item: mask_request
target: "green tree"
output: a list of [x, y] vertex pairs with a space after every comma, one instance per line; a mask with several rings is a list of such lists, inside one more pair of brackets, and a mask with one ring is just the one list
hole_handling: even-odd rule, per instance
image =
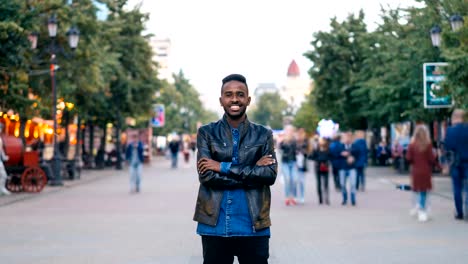
[[315, 86], [308, 100], [316, 106], [319, 116], [336, 120], [344, 127], [351, 128], [365, 126], [365, 117], [359, 106], [367, 99], [362, 96], [357, 96], [354, 92], [360, 89], [363, 81], [362, 70], [365, 58], [369, 51], [368, 46], [368, 35], [364, 19], [364, 14], [362, 10], [358, 16], [353, 15], [349, 15], [347, 19], [341, 23], [335, 18], [331, 19], [331, 31], [327, 32], [321, 31], [314, 34], [314, 39], [311, 43], [314, 49], [303, 54], [312, 61], [314, 66], [309, 70], [309, 74], [314, 80]]
[[294, 126], [299, 128], [303, 128], [307, 131], [305, 132], [311, 133], [315, 132], [319, 121], [319, 117], [318, 112], [313, 102], [311, 102], [312, 98], [313, 97], [309, 96], [307, 101], [303, 102], [301, 106], [298, 110], [294, 118], [293, 123]]
[[277, 93], [265, 93], [255, 100], [257, 101], [252, 109], [249, 110], [249, 118], [254, 122], [264, 125], [273, 129], [283, 129], [283, 119], [286, 113], [288, 107], [288, 103]]
[[162, 88], [156, 101], [156, 103], [161, 103], [165, 105], [166, 115], [166, 123], [164, 127], [154, 129], [154, 134], [161, 135], [166, 135], [173, 132], [180, 133], [188, 133], [192, 134], [196, 133], [198, 122], [204, 124], [217, 120], [217, 114], [204, 108], [203, 104], [200, 99], [200, 94], [185, 76], [182, 70], [177, 74], [173, 74], [174, 83], [165, 83]]

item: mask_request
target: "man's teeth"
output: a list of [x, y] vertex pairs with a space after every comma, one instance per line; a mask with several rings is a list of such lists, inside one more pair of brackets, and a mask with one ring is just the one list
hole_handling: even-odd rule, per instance
[[238, 106], [231, 106], [230, 109], [233, 110], [238, 110], [241, 108]]

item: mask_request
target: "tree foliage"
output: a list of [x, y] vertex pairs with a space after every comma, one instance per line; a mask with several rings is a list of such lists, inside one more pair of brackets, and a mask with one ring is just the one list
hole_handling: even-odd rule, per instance
[[[358, 15], [351, 15], [341, 23], [335, 18], [331, 19], [330, 30], [316, 32], [311, 43], [312, 49], [304, 54], [314, 63], [308, 74], [314, 79], [315, 87], [308, 100], [317, 110], [320, 118], [332, 118], [345, 128], [357, 128], [374, 127], [407, 120], [431, 121], [447, 117], [450, 109], [425, 109], [423, 101], [423, 63], [428, 62], [445, 61], [449, 63], [447, 71], [447, 80], [444, 84], [445, 92], [454, 96], [455, 107], [467, 108], [468, 75], [466, 69], [468, 65], [467, 46], [468, 41], [466, 24], [467, 4], [462, 0], [435, 1], [427, 0], [422, 7], [415, 7], [391, 9], [382, 8], [381, 15], [382, 21], [375, 31], [367, 32], [362, 10]], [[429, 31], [436, 23], [443, 28], [443, 44], [440, 49], [434, 48], [430, 40]], [[450, 31], [449, 17], [454, 14], [465, 14], [465, 26], [457, 32]]]
[[198, 123], [204, 124], [218, 120], [217, 114], [204, 108], [198, 92], [184, 75], [183, 71], [179, 71], [177, 74], [173, 74], [174, 83], [170, 83], [166, 82], [162, 87], [156, 102], [165, 105], [166, 117], [166, 123], [164, 127], [155, 129], [155, 134], [162, 135], [166, 135], [170, 133], [187, 133], [192, 134], [196, 133]]
[[[39, 116], [50, 120], [53, 107], [51, 81], [49, 67], [51, 60], [51, 48], [53, 43], [59, 48], [54, 50], [56, 57], [55, 63], [60, 67], [55, 74], [58, 99], [75, 104], [74, 111], [84, 119], [103, 126], [110, 121], [122, 128], [124, 117], [132, 117], [139, 121], [138, 126], [148, 126], [154, 103], [164, 103], [167, 107], [168, 113], [166, 132], [196, 132], [196, 122], [202, 122], [212, 119], [214, 114], [204, 109], [197, 92], [181, 72], [175, 76], [175, 84], [170, 84], [157, 78], [157, 66], [153, 60], [153, 52], [149, 42], [151, 35], [145, 35], [145, 27], [150, 15], [141, 12], [139, 6], [128, 10], [127, 0], [97, 0], [108, 7], [109, 13], [106, 20], [99, 20], [96, 15], [97, 9], [92, 0], [73, 1], [55, 0], [34, 1], [12, 0], [0, 2], [0, 74], [0, 110], [14, 109], [23, 118]], [[77, 49], [73, 52], [68, 46], [66, 32], [72, 25], [80, 29], [80, 41]], [[49, 38], [46, 25], [48, 17], [55, 14], [59, 22], [57, 37], [53, 40]], [[37, 50], [31, 50], [28, 35], [35, 31], [39, 33]], [[182, 118], [181, 108], [186, 109], [187, 118]], [[161, 98], [156, 98], [157, 91], [161, 94]]]
[[273, 129], [282, 129], [283, 125], [283, 119], [286, 111], [288, 107], [288, 103], [277, 93], [264, 93], [258, 98], [254, 108], [251, 109], [249, 113], [249, 119], [257, 123], [264, 125]]

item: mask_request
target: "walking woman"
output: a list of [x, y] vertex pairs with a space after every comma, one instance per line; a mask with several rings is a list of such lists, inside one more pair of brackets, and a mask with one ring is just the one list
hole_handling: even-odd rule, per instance
[[308, 150], [309, 146], [307, 137], [305, 129], [299, 128], [297, 132], [297, 145], [296, 143], [297, 149], [296, 157], [297, 169], [297, 180], [296, 201], [301, 204], [304, 204], [305, 200], [305, 175], [308, 170], [307, 163]]
[[411, 215], [417, 215], [419, 221], [424, 222], [428, 220], [427, 209], [427, 199], [428, 193], [432, 188], [432, 168], [435, 161], [435, 156], [433, 152], [428, 128], [424, 125], [417, 125], [406, 155], [407, 159], [411, 165], [411, 187], [414, 192], [417, 199], [416, 206], [410, 212]]
[[296, 176], [297, 169], [296, 158], [296, 154], [297, 150], [295, 136], [294, 138], [295, 129], [291, 126], [287, 126], [284, 131], [285, 131], [284, 137], [280, 144], [281, 156], [281, 162], [282, 173], [284, 178], [285, 188], [285, 198], [286, 196], [285, 205], [296, 205], [296, 202], [294, 198], [296, 194]]
[[317, 192], [319, 200], [319, 204], [323, 204], [324, 201], [328, 205], [330, 204], [329, 199], [329, 183], [328, 185], [329, 177], [329, 168], [331, 157], [327, 140], [323, 138], [319, 138], [319, 144], [318, 149], [314, 150], [311, 158], [315, 161], [317, 185]]

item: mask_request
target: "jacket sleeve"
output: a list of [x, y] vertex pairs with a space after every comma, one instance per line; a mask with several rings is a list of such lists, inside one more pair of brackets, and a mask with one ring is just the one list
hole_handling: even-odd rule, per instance
[[276, 155], [274, 150], [274, 146], [272, 132], [268, 130], [267, 141], [262, 150], [262, 156], [268, 155], [272, 155], [272, 158], [276, 161], [274, 164], [267, 166], [247, 165], [232, 165], [228, 174], [235, 179], [244, 183], [244, 186], [251, 187], [255, 187], [267, 185], [268, 186], [273, 185], [276, 179], [277, 173], [277, 166]]
[[[232, 178], [230, 175], [218, 173], [211, 170], [209, 170], [202, 174], [198, 173], [200, 183], [208, 187], [216, 189], [231, 189], [244, 187], [243, 186], [242, 182]], [[197, 149], [198, 147], [197, 162], [202, 158], [207, 158], [212, 159], [211, 155], [210, 148], [207, 138], [206, 132], [202, 129], [199, 129], [197, 139]]]

